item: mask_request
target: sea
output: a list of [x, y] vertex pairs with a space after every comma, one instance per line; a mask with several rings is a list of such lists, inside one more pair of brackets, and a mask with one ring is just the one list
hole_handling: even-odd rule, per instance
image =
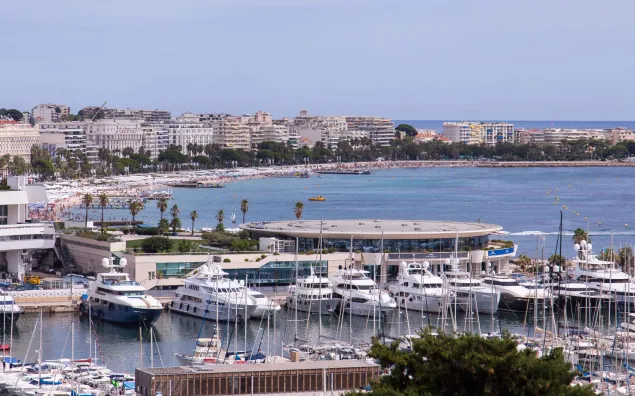
[[[557, 128], [580, 129], [605, 129], [619, 127], [624, 127], [630, 129], [635, 129], [635, 121], [553, 121], [519, 120], [515, 121], [507, 120], [479, 120], [482, 121], [503, 121], [511, 123], [518, 129], [534, 129]], [[419, 129], [435, 130], [439, 132], [443, 131], [443, 122], [462, 121], [471, 121], [469, 120], [394, 120], [394, 125], [405, 124], [409, 124]], [[473, 121], [480, 121], [478, 120], [470, 120]]]
[[[635, 202], [634, 198], [635, 172], [632, 168], [589, 168], [432, 168], [376, 169], [374, 175], [327, 175], [308, 178], [277, 178], [240, 180], [229, 183], [222, 189], [174, 189], [174, 198], [169, 204], [179, 206], [184, 227], [192, 227], [188, 214], [195, 209], [199, 215], [194, 228], [216, 227], [215, 214], [222, 209], [225, 213], [225, 226], [231, 228], [243, 221], [239, 203], [246, 198], [249, 203], [246, 222], [294, 219], [294, 203], [304, 201], [303, 219], [403, 219], [477, 221], [501, 225], [508, 234], [499, 237], [518, 243], [519, 252], [535, 257], [548, 256], [556, 252], [561, 215], [563, 224], [562, 254], [568, 257], [574, 256], [572, 233], [577, 227], [588, 228], [595, 251], [612, 246], [618, 248], [635, 242]], [[252, 320], [247, 323], [247, 349], [280, 354], [283, 343], [291, 342], [295, 337], [315, 343], [320, 335], [345, 340], [366, 341], [380, 326], [370, 318], [339, 319], [334, 316], [323, 316], [321, 326], [317, 317], [304, 314], [296, 321], [293, 312], [280, 311], [275, 324]], [[142, 329], [144, 342], [140, 342], [139, 329], [97, 322], [93, 328], [98, 342], [97, 354], [112, 370], [133, 372], [133, 368], [150, 364], [149, 329]], [[155, 339], [153, 351], [155, 366], [180, 364], [174, 353], [191, 353], [197, 336], [211, 335], [215, 323], [173, 313], [164, 313], [153, 328]], [[48, 360], [70, 355], [70, 321], [76, 322], [75, 356], [89, 357], [89, 321], [71, 314], [44, 314], [44, 355]], [[32, 334], [38, 314], [24, 314], [14, 331], [14, 356], [26, 361], [34, 361], [34, 350], [38, 349], [38, 336]], [[387, 319], [383, 326], [388, 336], [411, 333], [423, 325], [436, 324], [438, 319], [435, 315], [402, 312]], [[523, 333], [526, 319], [523, 315], [506, 314], [494, 319], [482, 314], [479, 323], [461, 316], [457, 320], [459, 328], [480, 326], [483, 331], [507, 329]], [[221, 333], [230, 350], [245, 350], [244, 326], [221, 325]], [[157, 224], [160, 212], [151, 201], [137, 218], [147, 224]], [[106, 211], [106, 219], [130, 218], [126, 210]], [[309, 202], [308, 197], [320, 194], [328, 199], [323, 202]], [[91, 219], [99, 219], [100, 210], [90, 210]], [[92, 345], [94, 350], [95, 335], [91, 335]], [[281, 288], [276, 292], [284, 295], [285, 289]], [[235, 213], [236, 225], [230, 220]], [[5, 334], [7, 344], [10, 333]]]

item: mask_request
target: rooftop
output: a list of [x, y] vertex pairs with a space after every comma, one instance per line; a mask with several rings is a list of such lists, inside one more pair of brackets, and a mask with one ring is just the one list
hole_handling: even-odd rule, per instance
[[482, 223], [442, 221], [413, 220], [292, 220], [290, 221], [278, 221], [241, 224], [240, 228], [261, 233], [303, 237], [319, 237], [321, 226], [323, 237], [330, 238], [353, 237], [357, 239], [372, 239], [384, 237], [386, 239], [404, 238], [408, 237], [412, 239], [422, 239], [434, 237], [454, 237], [458, 233], [460, 237], [488, 235], [502, 230], [502, 226]]
[[136, 369], [153, 375], [168, 375], [191, 374], [218, 373], [253, 372], [258, 371], [273, 371], [318, 369], [375, 367], [379, 369], [379, 365], [359, 360], [327, 360], [323, 361], [297, 362], [250, 364], [232, 364], [213, 366], [183, 366], [160, 368], [150, 368]]

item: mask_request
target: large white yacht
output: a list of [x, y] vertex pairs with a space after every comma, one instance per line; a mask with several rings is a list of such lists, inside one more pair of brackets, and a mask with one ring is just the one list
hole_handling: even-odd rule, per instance
[[295, 283], [289, 287], [289, 294], [286, 299], [286, 305], [288, 309], [313, 313], [328, 314], [335, 310], [339, 300], [335, 299], [333, 295], [334, 291], [327, 277], [316, 276], [312, 270], [310, 275], [304, 278], [297, 279]]
[[429, 265], [426, 261], [422, 264], [401, 262], [399, 268], [397, 283], [389, 286], [389, 288], [399, 306], [410, 310], [437, 313], [441, 312], [443, 305], [444, 297], [451, 297], [446, 302], [453, 302], [454, 297], [454, 293], [444, 288], [443, 280], [438, 276], [434, 275], [428, 270]]
[[247, 294], [256, 300], [257, 305], [256, 309], [252, 312], [250, 317], [253, 318], [258, 319], [263, 317], [263, 315], [270, 315], [281, 309], [280, 304], [279, 304], [265, 296], [264, 294], [258, 291], [247, 288]]
[[0, 290], [0, 315], [4, 316], [0, 320], [4, 325], [9, 326], [17, 321], [22, 313], [23, 313], [23, 309], [16, 304], [12, 296], [4, 291]]
[[511, 277], [502, 275], [491, 275], [483, 278], [483, 284], [491, 286], [501, 293], [499, 309], [511, 311], [525, 311], [533, 308], [535, 301], [539, 308], [545, 304], [551, 304], [550, 294], [546, 289], [536, 287], [531, 289], [519, 284], [517, 280]]
[[110, 272], [97, 274], [96, 280], [90, 282], [85, 298], [80, 305], [80, 312], [84, 314], [90, 314], [92, 317], [116, 323], [134, 325], [151, 325], [159, 318], [163, 307], [155, 298], [146, 294], [146, 289], [138, 283], [130, 280], [128, 274], [123, 272], [117, 272], [117, 269], [123, 269], [127, 263], [125, 258], [120, 259], [120, 265], [114, 265], [112, 257], [102, 259], [102, 264], [105, 268], [109, 268]]
[[170, 309], [176, 312], [212, 320], [224, 321], [245, 320], [251, 316], [258, 306], [258, 302], [249, 293], [242, 283], [228, 278], [227, 273], [222, 270], [221, 266], [208, 260], [206, 264], [201, 265], [196, 273], [185, 280], [185, 284], [177, 289], [175, 298], [170, 304]]
[[353, 315], [366, 316], [377, 314], [386, 314], [393, 311], [396, 306], [395, 302], [387, 292], [380, 291], [376, 283], [368, 277], [369, 272], [362, 270], [352, 268], [344, 269], [340, 267], [330, 279], [333, 286], [333, 297], [340, 300], [335, 312], [339, 314], [342, 311]]
[[471, 308], [472, 312], [489, 313], [493, 313], [497, 312], [501, 294], [498, 290], [489, 285], [484, 285], [481, 279], [473, 278], [468, 271], [461, 271], [457, 268], [454, 268], [450, 271], [446, 271], [443, 275], [446, 280], [448, 285], [448, 289], [454, 292], [456, 297], [457, 303], [462, 310], [468, 311], [471, 303]]
[[627, 274], [620, 270], [614, 262], [601, 260], [596, 255], [592, 254], [592, 245], [583, 240], [573, 246], [577, 254], [573, 261], [575, 265], [573, 272], [574, 279], [586, 283], [590, 288], [600, 292], [609, 294], [619, 303], [626, 303], [631, 304], [635, 303], [635, 285]]

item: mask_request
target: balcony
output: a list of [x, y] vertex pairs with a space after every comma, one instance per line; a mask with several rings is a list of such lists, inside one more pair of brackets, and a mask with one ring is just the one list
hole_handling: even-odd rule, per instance
[[46, 249], [54, 247], [55, 239], [55, 232], [53, 224], [45, 223], [36, 223], [32, 224], [24, 224], [0, 225], [0, 251], [4, 251], [22, 249]]

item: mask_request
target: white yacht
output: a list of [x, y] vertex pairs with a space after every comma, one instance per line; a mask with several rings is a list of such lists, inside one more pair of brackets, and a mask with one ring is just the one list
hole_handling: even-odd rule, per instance
[[280, 305], [274, 301], [266, 297], [265, 295], [258, 291], [247, 288], [247, 294], [256, 300], [257, 305], [256, 309], [252, 312], [250, 317], [257, 319], [262, 318], [266, 314], [273, 314], [281, 309]]
[[394, 296], [397, 304], [403, 308], [418, 311], [437, 313], [441, 312], [445, 296], [451, 298], [445, 302], [453, 302], [454, 297], [454, 293], [444, 288], [443, 280], [438, 276], [433, 275], [428, 269], [429, 265], [426, 261], [422, 264], [418, 263], [410, 263], [400, 262], [399, 271], [397, 282], [388, 288]]
[[586, 283], [573, 280], [554, 280], [551, 284], [554, 296], [558, 301], [558, 302], [562, 307], [566, 303], [567, 307], [572, 310], [579, 308], [585, 308], [600, 307], [609, 303], [613, 299], [609, 294], [590, 288]]
[[606, 293], [612, 296], [616, 302], [632, 304], [635, 303], [635, 285], [627, 274], [620, 270], [614, 262], [601, 260], [596, 255], [592, 254], [592, 245], [583, 240], [578, 244], [573, 245], [577, 255], [573, 261], [575, 265], [573, 272], [574, 279], [586, 283], [589, 287], [602, 293]]
[[471, 303], [471, 312], [489, 313], [493, 313], [497, 312], [501, 294], [498, 290], [489, 285], [483, 285], [482, 280], [477, 278], [473, 278], [469, 272], [459, 270], [455, 268], [450, 271], [446, 271], [443, 275], [447, 281], [448, 289], [454, 292], [456, 297], [457, 303], [462, 310], [468, 311]]
[[333, 285], [333, 297], [340, 300], [340, 301], [334, 312], [339, 313], [343, 311], [353, 315], [366, 316], [372, 316], [374, 311], [375, 314], [386, 314], [393, 311], [396, 306], [395, 302], [387, 292], [380, 291], [376, 283], [368, 277], [369, 272], [362, 270], [351, 268], [343, 270], [340, 265], [338, 271], [329, 279]]
[[116, 271], [123, 269], [127, 263], [125, 258], [120, 259], [120, 265], [115, 265], [112, 257], [102, 259], [102, 264], [105, 268], [109, 268], [110, 272], [97, 274], [96, 280], [89, 283], [89, 287], [85, 298], [80, 305], [80, 313], [89, 314], [93, 317], [107, 321], [123, 324], [138, 325], [143, 324], [147, 326], [151, 325], [159, 318], [163, 307], [155, 298], [146, 294], [146, 289], [137, 282], [130, 280], [127, 273]]
[[312, 270], [312, 274], [304, 278], [297, 279], [295, 283], [289, 287], [289, 294], [286, 299], [286, 305], [288, 309], [313, 313], [330, 314], [336, 307], [339, 300], [335, 299], [333, 295], [334, 291], [328, 279], [320, 276], [315, 275]]
[[530, 289], [519, 284], [517, 280], [511, 277], [500, 275], [491, 275], [483, 278], [483, 284], [491, 286], [501, 293], [499, 309], [511, 311], [525, 311], [533, 308], [535, 300], [540, 306], [551, 303], [549, 292], [542, 288], [534, 288]]
[[197, 338], [193, 354], [194, 355], [189, 355], [177, 353], [173, 355], [183, 362], [191, 364], [196, 364], [200, 365], [209, 364], [221, 364], [225, 360], [226, 350], [222, 346], [221, 337], [218, 335], [218, 331], [215, 330], [211, 338]]
[[23, 312], [23, 309], [16, 304], [12, 296], [4, 291], [0, 290], [0, 315], [4, 316], [1, 320], [3, 325], [10, 326], [12, 322], [15, 323]]
[[177, 289], [175, 298], [170, 304], [170, 309], [176, 312], [212, 320], [225, 321], [244, 320], [250, 317], [259, 305], [256, 299], [250, 295], [242, 283], [228, 278], [227, 273], [223, 271], [220, 265], [214, 263], [210, 261], [200, 266], [195, 274], [185, 280], [185, 284]]

